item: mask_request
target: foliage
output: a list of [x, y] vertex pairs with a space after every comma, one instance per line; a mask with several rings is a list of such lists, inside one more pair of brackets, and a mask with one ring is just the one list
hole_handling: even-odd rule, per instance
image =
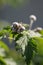
[[[25, 30], [21, 32], [20, 33], [14, 32], [12, 30], [11, 26], [4, 27], [4, 28], [0, 31], [0, 48], [5, 50], [3, 51], [2, 52], [0, 51], [1, 53], [5, 53], [5, 55], [3, 54], [4, 56], [2, 56], [0, 55], [0, 63], [1, 65], [11, 65], [11, 62], [12, 62], [12, 64], [16, 65], [16, 63], [19, 63], [19, 61], [22, 63], [23, 60], [24, 64], [30, 65], [31, 61], [35, 60], [35, 54], [37, 56], [38, 53], [38, 54], [43, 56], [43, 35], [40, 34], [39, 31], [37, 35], [40, 34], [39, 36], [36, 36], [36, 32], [33, 31], [31, 30]], [[12, 44], [10, 44], [10, 47], [12, 44], [14, 44], [14, 48], [12, 49], [12, 48], [10, 48], [6, 45], [6, 43], [4, 43], [4, 41], [2, 40], [3, 38], [8, 40], [12, 40], [13, 43]], [[32, 33], [30, 33], [31, 31]], [[10, 61], [8, 62], [8, 60]], [[16, 63], [15, 63], [16, 60]], [[18, 61], [18, 60], [20, 60]], [[7, 63], [9, 63], [7, 64]], [[33, 33], [34, 33], [34, 34]], [[33, 34], [33, 35], [32, 35]], [[14, 41], [14, 42], [13, 41]], [[40, 53], [41, 52], [41, 53]], [[6, 60], [6, 61], [5, 60]], [[2, 63], [2, 64], [1, 63]], [[15, 63], [15, 64], [14, 63]], [[18, 65], [18, 64], [17, 65]]]

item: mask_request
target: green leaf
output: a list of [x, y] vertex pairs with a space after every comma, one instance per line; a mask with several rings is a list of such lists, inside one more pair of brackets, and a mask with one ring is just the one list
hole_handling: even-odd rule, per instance
[[43, 55], [43, 38], [41, 37], [36, 37], [35, 39], [37, 43], [37, 50], [39, 55]]
[[9, 26], [3, 28], [4, 30], [8, 30], [12, 28]]
[[16, 42], [19, 46], [19, 47], [21, 50], [21, 52], [23, 55], [27, 65], [29, 65], [33, 57], [34, 52], [33, 51], [37, 52], [35, 51], [37, 50], [36, 47], [37, 47], [35, 43], [37, 42], [32, 38], [29, 37], [28, 32], [25, 31], [25, 34], [23, 31], [23, 36], [20, 37]]
[[33, 43], [35, 42], [34, 39], [30, 38], [32, 39], [29, 39], [27, 46], [25, 48], [25, 53], [24, 53], [26, 58], [25, 59], [27, 65], [29, 65], [33, 57], [34, 52], [33, 51], [37, 52], [36, 51], [37, 49], [35, 48], [37, 48], [36, 44]]
[[9, 51], [9, 49], [7, 45], [2, 41], [0, 41], [0, 47], [4, 48], [6, 51]]
[[43, 37], [43, 30], [42, 30], [38, 32], [41, 34], [42, 34]]
[[6, 65], [6, 64], [3, 58], [1, 56], [0, 58], [0, 65]]
[[27, 46], [27, 36], [26, 35], [21, 37], [20, 36], [19, 40], [16, 41], [16, 42], [20, 47], [20, 49], [21, 47], [24, 54], [25, 49], [26, 44]]

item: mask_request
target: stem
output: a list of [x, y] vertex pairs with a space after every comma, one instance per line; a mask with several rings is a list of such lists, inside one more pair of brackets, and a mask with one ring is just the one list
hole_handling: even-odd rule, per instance
[[31, 30], [33, 22], [33, 20], [30, 20], [29, 30]]

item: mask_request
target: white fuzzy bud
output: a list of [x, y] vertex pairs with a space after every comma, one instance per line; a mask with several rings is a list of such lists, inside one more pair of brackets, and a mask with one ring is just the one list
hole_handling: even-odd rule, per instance
[[43, 29], [40, 27], [36, 27], [38, 28], [34, 29], [35, 32], [41, 31]]
[[12, 26], [13, 25], [19, 25], [18, 22], [13, 22]]
[[30, 15], [30, 20], [36, 21], [37, 19], [35, 15]]

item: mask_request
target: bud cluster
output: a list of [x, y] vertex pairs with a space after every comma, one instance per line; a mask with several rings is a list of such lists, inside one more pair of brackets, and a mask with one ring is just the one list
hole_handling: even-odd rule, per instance
[[19, 33], [25, 30], [25, 27], [23, 26], [21, 26], [23, 25], [17, 22], [13, 22], [11, 27], [13, 32], [15, 32]]

